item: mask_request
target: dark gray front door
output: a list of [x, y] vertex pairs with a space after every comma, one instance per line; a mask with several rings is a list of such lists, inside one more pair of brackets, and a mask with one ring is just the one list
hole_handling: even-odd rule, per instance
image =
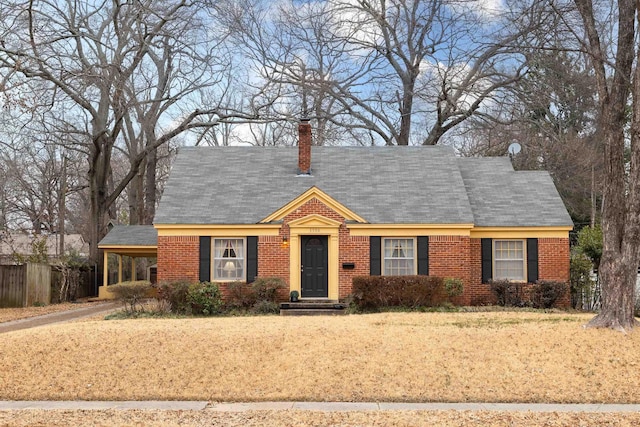
[[302, 236], [301, 271], [301, 287], [302, 289], [301, 296], [309, 298], [323, 298], [328, 297], [328, 249], [328, 236]]

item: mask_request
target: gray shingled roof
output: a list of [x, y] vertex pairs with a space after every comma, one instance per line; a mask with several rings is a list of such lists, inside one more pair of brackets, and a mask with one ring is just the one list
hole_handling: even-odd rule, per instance
[[[572, 225], [552, 183], [535, 189], [544, 179], [536, 177], [529, 190], [526, 179], [517, 178], [521, 172], [514, 172], [506, 159], [487, 159], [489, 166], [479, 164], [483, 159], [457, 159], [449, 146], [429, 146], [425, 147], [312, 147], [312, 176], [297, 176], [297, 148], [229, 147], [191, 147], [181, 149], [174, 164], [155, 217], [155, 224], [253, 224], [259, 222], [309, 189], [315, 186], [369, 222], [379, 224], [408, 223], [427, 223], [442, 224], [471, 223], [509, 226], [522, 225], [523, 219], [513, 215], [513, 201], [528, 200], [535, 204], [536, 198], [551, 205], [541, 210], [551, 218], [529, 214], [526, 219], [533, 217], [537, 225]], [[498, 182], [508, 175], [514, 184], [498, 188], [489, 184], [492, 172]], [[532, 191], [549, 193], [528, 198]], [[475, 180], [476, 167], [482, 177]], [[524, 193], [508, 197], [511, 191]], [[502, 207], [502, 201], [509, 201], [508, 205]], [[486, 215], [495, 215], [494, 221]]]
[[122, 246], [157, 246], [157, 232], [152, 225], [133, 225], [129, 226], [116, 226], [110, 230], [108, 234], [99, 242], [99, 246], [109, 246], [113, 245]]
[[573, 226], [572, 221], [561, 199], [549, 174], [543, 171], [514, 171], [509, 158], [457, 158], [474, 215], [475, 226]]

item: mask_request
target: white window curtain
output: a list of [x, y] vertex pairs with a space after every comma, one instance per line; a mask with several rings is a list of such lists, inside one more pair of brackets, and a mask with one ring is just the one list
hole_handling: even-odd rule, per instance
[[414, 239], [397, 239], [384, 239], [384, 275], [411, 275], [415, 274]]
[[244, 239], [214, 239], [214, 280], [244, 280], [245, 276]]

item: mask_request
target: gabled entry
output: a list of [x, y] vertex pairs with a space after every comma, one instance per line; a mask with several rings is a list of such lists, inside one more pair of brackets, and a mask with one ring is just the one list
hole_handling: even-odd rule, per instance
[[[328, 298], [332, 300], [338, 300], [339, 296], [338, 284], [339, 280], [338, 273], [339, 247], [339, 232], [342, 222], [316, 214], [311, 214], [304, 217], [296, 219], [288, 223], [289, 227], [290, 291], [299, 291], [301, 297], [314, 298]], [[303, 283], [305, 271], [309, 274], [310, 283]], [[309, 256], [309, 262], [304, 258]]]
[[304, 298], [324, 298], [328, 297], [328, 236], [301, 236], [301, 296]]

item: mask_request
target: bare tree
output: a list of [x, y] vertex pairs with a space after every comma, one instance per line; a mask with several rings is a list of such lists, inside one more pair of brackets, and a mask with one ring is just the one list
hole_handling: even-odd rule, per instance
[[[435, 144], [447, 132], [478, 112], [484, 103], [492, 101], [496, 93], [518, 80], [524, 72], [525, 56], [519, 54], [519, 47], [537, 24], [540, 16], [528, 9], [517, 11], [486, 11], [476, 8], [481, 2], [473, 1], [445, 2], [434, 0], [336, 0], [312, 3], [280, 2], [276, 11], [268, 4], [246, 0], [240, 4], [231, 1], [224, 12], [240, 46], [244, 46], [246, 55], [254, 60], [255, 73], [269, 85], [277, 87], [280, 100], [296, 97], [300, 100], [302, 113], [319, 122], [315, 126], [322, 131], [326, 122], [340, 129], [360, 138], [360, 143], [377, 143], [405, 145], [412, 143]], [[421, 127], [415, 130], [412, 123], [420, 123]]]
[[[602, 308], [598, 315], [589, 322], [588, 327], [606, 327], [624, 331], [631, 329], [638, 324], [634, 317], [635, 288], [640, 250], [640, 67], [638, 63], [640, 52], [637, 43], [638, 3], [632, 0], [621, 0], [603, 17], [598, 14], [598, 5], [589, 0], [574, 0], [581, 20], [583, 32], [577, 34], [580, 40], [584, 40], [584, 50], [592, 61], [598, 97], [599, 117], [598, 128], [604, 140], [604, 200], [602, 224], [603, 228], [603, 252], [599, 270], [602, 289]], [[614, 30], [615, 43], [609, 46], [605, 45], [606, 37], [602, 24], [603, 20]], [[630, 99], [632, 116], [629, 122], [628, 109]], [[624, 160], [628, 147], [630, 162]]]
[[[218, 105], [215, 98], [203, 99], [197, 90], [217, 84], [217, 73], [228, 65], [226, 57], [215, 50], [216, 46], [212, 37], [218, 35], [202, 3], [176, 0], [145, 0], [134, 2], [111, 0], [88, 2], [34, 0], [22, 3], [0, 0], [3, 19], [0, 25], [0, 66], [4, 73], [3, 90], [17, 92], [22, 87], [37, 91], [42, 99], [57, 109], [61, 117], [50, 125], [61, 122], [74, 137], [69, 148], [83, 152], [88, 160], [88, 180], [91, 223], [90, 235], [91, 257], [98, 260], [97, 243], [106, 233], [110, 207], [139, 172], [140, 168], [157, 148], [188, 129], [211, 126], [217, 122], [244, 115]], [[130, 149], [130, 166], [123, 178], [114, 182], [111, 167], [112, 154], [115, 148]], [[154, 204], [155, 189], [147, 194], [148, 206]], [[152, 159], [149, 173], [156, 173]]]
[[[511, 154], [515, 169], [533, 170], [540, 169], [549, 171], [568, 210], [577, 225], [595, 224], [598, 213], [597, 204], [601, 199], [601, 187], [596, 178], [601, 175], [603, 146], [595, 131], [598, 114], [594, 80], [588, 58], [579, 52], [566, 50], [576, 41], [562, 40], [562, 44], [548, 47], [544, 50], [530, 51], [529, 68], [527, 74], [510, 89], [510, 95], [497, 104], [490, 120], [484, 120], [483, 114], [470, 119], [458, 147], [463, 154], [473, 156], [481, 155], [506, 156], [511, 144], [518, 144], [519, 152]], [[559, 31], [551, 27], [550, 31]]]

